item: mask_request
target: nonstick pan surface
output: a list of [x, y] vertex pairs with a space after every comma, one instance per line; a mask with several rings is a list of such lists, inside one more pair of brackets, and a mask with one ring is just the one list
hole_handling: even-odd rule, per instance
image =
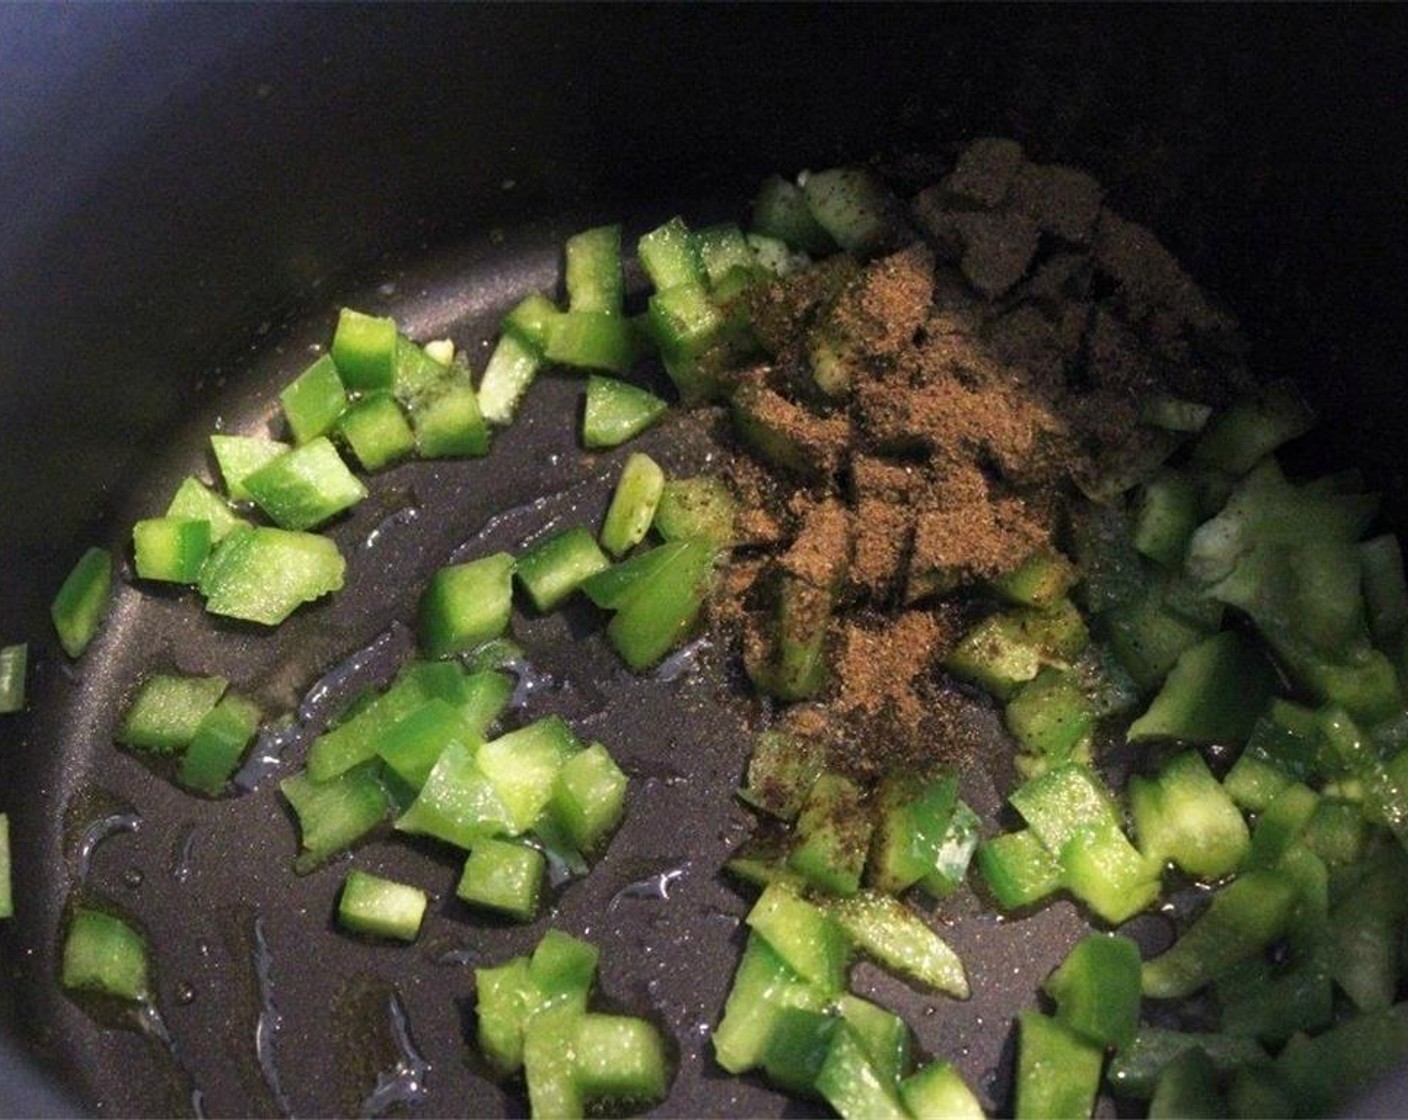
[[[367, 684], [384, 683], [412, 647], [418, 593], [438, 566], [504, 549], [515, 552], [546, 533], [580, 523], [596, 527], [625, 454], [645, 449], [675, 475], [701, 472], [717, 453], [714, 415], [680, 415], [617, 453], [586, 454], [577, 445], [582, 380], [552, 375], [534, 386], [525, 411], [484, 460], [408, 464], [372, 476], [370, 498], [330, 531], [349, 562], [346, 589], [270, 633], [205, 616], [195, 595], [121, 586], [103, 633], [77, 665], [45, 673], [46, 748], [65, 756], [60, 784], [47, 795], [61, 811], [16, 825], [41, 828], [42, 848], [63, 853], [63, 868], [25, 908], [26, 930], [53, 931], [72, 892], [117, 906], [141, 922], [153, 944], [160, 1020], [137, 1030], [101, 1029], [55, 985], [52, 949], [38, 952], [28, 998], [56, 1056], [105, 1112], [153, 1114], [189, 1109], [193, 1095], [208, 1113], [351, 1114], [397, 1101], [425, 1114], [519, 1112], [523, 1104], [472, 1068], [465, 1032], [472, 1023], [472, 968], [528, 951], [549, 924], [592, 939], [603, 950], [602, 993], [623, 1010], [656, 1018], [679, 1048], [680, 1071], [662, 1115], [774, 1115], [794, 1106], [751, 1079], [728, 1079], [710, 1062], [709, 1030], [717, 1021], [742, 941], [747, 899], [719, 876], [721, 862], [749, 833], [750, 816], [733, 795], [747, 759], [747, 726], [731, 650], [707, 639], [654, 674], [632, 676], [601, 639], [602, 616], [584, 603], [544, 617], [518, 612], [512, 630], [528, 651], [517, 718], [562, 714], [582, 737], [603, 740], [631, 776], [626, 823], [589, 876], [558, 888], [540, 920], [525, 928], [484, 920], [454, 899], [460, 858], [437, 844], [390, 837], [359, 850], [354, 865], [430, 889], [437, 898], [415, 947], [374, 946], [335, 932], [333, 917], [346, 860], [299, 879], [291, 871], [298, 833], [276, 783], [298, 766], [310, 738]], [[1009, 1021], [1067, 949], [1081, 921], [1067, 902], [1018, 921], [1002, 921], [965, 893], [935, 911], [969, 968], [975, 997], [966, 1004], [924, 995], [865, 965], [855, 987], [905, 1014], [929, 1052], [953, 1056], [994, 1105], [1004, 1103]], [[127, 694], [146, 673], [223, 674], [271, 713], [294, 712], [296, 724], [256, 745], [238, 797], [208, 802], [180, 792], [111, 740]], [[395, 316], [415, 338], [449, 337], [479, 357], [504, 311], [526, 291], [553, 288], [566, 223], [504, 235], [379, 276], [349, 303]], [[297, 325], [224, 379], [205, 410], [188, 418], [115, 510], [119, 527], [150, 514], [186, 473], [202, 470], [209, 431], [262, 431], [278, 389], [330, 335], [333, 309]], [[979, 765], [965, 778], [966, 796], [991, 816], [1009, 779], [995, 716], [975, 714], [992, 734], [992, 773]], [[638, 216], [640, 232], [676, 210]], [[709, 215], [713, 207], [679, 201], [684, 213]]]
[[[763, 173], [886, 149], [934, 150], [988, 130], [1018, 135], [1040, 155], [1090, 165], [1129, 213], [1152, 222], [1249, 323], [1263, 372], [1291, 373], [1321, 392], [1331, 459], [1352, 454], [1400, 500], [1397, 363], [1403, 331], [1388, 294], [1404, 276], [1401, 230], [1404, 142], [1384, 126], [1404, 23], [1308, 18], [1132, 21], [839, 9], [825, 28], [803, 16], [733, 14], [724, 33], [680, 9], [466, 16], [215, 9], [206, 14], [65, 16], [50, 37], [3, 36], [9, 71], [24, 40], [33, 79], [47, 56], [87, 95], [110, 98], [111, 125], [73, 131], [68, 161], [14, 128], [44, 159], [6, 164], [0, 186], [16, 202], [0, 232], [6, 259], [2, 498], [11, 523], [0, 578], [7, 615], [35, 635], [62, 570], [90, 542], [121, 548], [133, 519], [157, 512], [181, 475], [200, 468], [210, 430], [252, 431], [270, 416], [275, 393], [329, 336], [338, 302], [394, 313], [417, 338], [449, 335], [480, 361], [499, 314], [523, 291], [552, 284], [561, 238], [596, 221], [730, 217]], [[295, 828], [273, 787], [341, 697], [390, 672], [426, 576], [455, 555], [515, 547], [550, 524], [594, 523], [622, 454], [585, 457], [574, 442], [579, 385], [556, 377], [536, 386], [524, 417], [482, 462], [407, 465], [376, 477], [372, 497], [332, 531], [351, 562], [349, 589], [269, 635], [211, 622], [193, 598], [123, 589], [98, 643], [72, 668], [38, 640], [31, 713], [4, 728], [6, 805], [15, 821], [20, 917], [4, 932], [14, 1030], [83, 1107], [121, 1114], [179, 1112], [197, 1091], [210, 1114], [345, 1113], [395, 1103], [426, 1114], [516, 1113], [524, 1107], [469, 1066], [470, 968], [524, 951], [550, 922], [602, 945], [604, 995], [623, 1010], [655, 1017], [679, 1045], [680, 1070], [662, 1114], [768, 1115], [806, 1110], [710, 1064], [707, 1040], [736, 963], [746, 902], [716, 872], [748, 821], [731, 796], [744, 762], [747, 735], [724, 650], [709, 647], [673, 681], [623, 673], [586, 610], [514, 620], [536, 670], [525, 715], [557, 711], [611, 746], [634, 777], [627, 823], [591, 876], [559, 890], [548, 913], [528, 930], [487, 925], [453, 900], [454, 859], [401, 838], [362, 849], [355, 864], [428, 886], [439, 897], [418, 945], [369, 947], [332, 932], [331, 915], [344, 864], [294, 878]], [[904, 1014], [926, 1049], [957, 1062], [990, 1105], [1005, 1105], [1010, 1019], [1081, 928], [1068, 902], [1002, 923], [964, 894], [935, 911], [974, 980], [969, 1004], [930, 999], [863, 965], [855, 986]], [[245, 797], [208, 804], [179, 792], [110, 742], [124, 695], [144, 670], [220, 671], [276, 709], [308, 716]], [[154, 942], [162, 1022], [143, 1032], [98, 1026], [53, 984], [61, 910], [73, 889], [100, 895], [139, 918]], [[711, 446], [700, 425], [674, 421], [638, 443], [674, 470], [704, 466]], [[979, 768], [965, 776], [965, 794], [990, 814], [1006, 779]], [[11, 1111], [75, 1107], [49, 1097], [15, 1096]], [[1327, 265], [1327, 246], [1352, 257], [1359, 276]]]

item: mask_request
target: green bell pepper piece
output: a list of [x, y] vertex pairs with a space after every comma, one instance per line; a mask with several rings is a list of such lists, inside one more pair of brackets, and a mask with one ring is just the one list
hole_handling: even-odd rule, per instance
[[69, 990], [94, 992], [133, 1002], [148, 1002], [152, 997], [147, 940], [128, 923], [112, 915], [79, 906], [70, 918], [63, 948], [60, 977], [62, 985]]
[[507, 627], [511, 608], [514, 560], [508, 553], [497, 553], [477, 560], [440, 569], [431, 580], [420, 602], [420, 642], [428, 656], [438, 658], [465, 651], [502, 634]]
[[418, 937], [427, 903], [427, 894], [421, 889], [354, 869], [347, 875], [342, 888], [337, 913], [339, 924], [354, 932], [408, 942], [414, 941]]
[[300, 606], [342, 588], [346, 565], [334, 541], [319, 535], [265, 527], [233, 530], [214, 551], [201, 572], [199, 590], [206, 599], [205, 610], [214, 614], [270, 625], [280, 624]]
[[112, 581], [112, 556], [106, 549], [91, 547], [83, 555], [61, 585], [51, 605], [51, 617], [65, 653], [72, 659], [80, 656], [94, 637], [109, 607]]
[[344, 307], [340, 311], [330, 351], [332, 359], [343, 382], [352, 389], [366, 391], [391, 389], [394, 383], [397, 334], [396, 322], [390, 317], [376, 317]]
[[337, 367], [332, 356], [324, 355], [316, 360], [280, 393], [280, 401], [286, 419], [297, 444], [302, 445], [331, 431], [347, 407], [348, 398]]

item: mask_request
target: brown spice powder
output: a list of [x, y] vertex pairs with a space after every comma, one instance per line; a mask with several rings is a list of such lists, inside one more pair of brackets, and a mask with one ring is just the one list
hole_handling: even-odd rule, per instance
[[[960, 757], [969, 744], [967, 699], [947, 685], [937, 665], [960, 631], [948, 590], [977, 587], [1053, 543], [1059, 508], [1104, 467], [1147, 460], [1167, 435], [1139, 427], [1139, 400], [1157, 389], [1218, 405], [1244, 379], [1233, 321], [1214, 308], [1149, 231], [1103, 208], [1100, 185], [1077, 169], [1028, 163], [1015, 142], [987, 139], [972, 144], [948, 179], [915, 198], [913, 218], [926, 239], [860, 267], [842, 256], [761, 289], [750, 300], [760, 341], [775, 363], [741, 376], [734, 422], [769, 465], [739, 457], [728, 473], [744, 507], [738, 523], [742, 542], [768, 558], [750, 562], [747, 583], [743, 642], [750, 665], [765, 665], [778, 627], [767, 572], [785, 571], [811, 588], [841, 588], [829, 626], [831, 684], [815, 703], [791, 706], [782, 718], [792, 731], [826, 743], [835, 766], [858, 777], [877, 777], [893, 764], [919, 767]], [[806, 348], [813, 328], [844, 341], [845, 380], [828, 383], [829, 401], [810, 380]]]

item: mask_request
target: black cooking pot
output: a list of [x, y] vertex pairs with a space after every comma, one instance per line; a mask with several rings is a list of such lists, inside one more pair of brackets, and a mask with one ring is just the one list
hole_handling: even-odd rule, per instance
[[[177, 796], [107, 742], [113, 708], [141, 657], [231, 657], [270, 690], [299, 688], [414, 602], [414, 587], [482, 515], [571, 480], [548, 424], [528, 431], [494, 484], [428, 472], [412, 481], [424, 503], [456, 499], [464, 519], [392, 554], [380, 574], [385, 603], [310, 610], [266, 652], [241, 630], [177, 643], [198, 613], [178, 596], [118, 609], [105, 652], [69, 671], [49, 633], [46, 607], [65, 570], [90, 542], [115, 542], [200, 456], [201, 439], [218, 422], [248, 422], [299, 364], [300, 347], [327, 337], [336, 300], [352, 292], [469, 346], [486, 336], [506, 299], [552, 273], [551, 245], [588, 221], [721, 212], [766, 174], [879, 154], [944, 152], [974, 134], [1015, 135], [1037, 158], [1082, 164], [1100, 176], [1117, 208], [1156, 227], [1199, 279], [1243, 318], [1259, 372], [1299, 378], [1326, 418], [1319, 454], [1362, 466], [1403, 522], [1401, 362], [1408, 349], [1408, 136], [1399, 106], [1408, 68], [1408, 18], [1402, 10], [863, 7], [0, 7], [0, 640], [33, 643], [32, 710], [0, 724], [0, 805], [13, 816], [17, 918], [3, 927], [7, 1031], [0, 1054], [0, 1112], [164, 1112], [189, 1094], [191, 1068], [215, 1112], [347, 1111], [340, 1073], [362, 1061], [374, 1082], [385, 1033], [359, 1025], [390, 979], [403, 987], [417, 1041], [447, 1088], [418, 1107], [431, 1112], [514, 1110], [510, 1099], [458, 1066], [463, 966], [350, 948], [324, 932], [337, 873], [294, 882], [286, 870], [294, 833], [268, 788], [240, 824], [212, 809], [190, 827]], [[730, 836], [683, 773], [717, 793], [733, 780], [742, 739], [706, 700], [688, 713], [643, 691], [616, 734], [653, 790], [651, 818], [623, 836], [565, 914], [579, 931], [595, 921], [610, 960], [606, 991], [665, 1018], [681, 1045], [682, 1068], [668, 1113], [779, 1113], [782, 1098], [711, 1071], [695, 1024], [713, 1021], [733, 962], [730, 896], [708, 863]], [[153, 932], [175, 1053], [150, 1032], [96, 1029], [53, 985], [58, 925], [88, 824], [132, 812], [138, 826], [102, 849], [114, 892]], [[1060, 913], [977, 952], [1040, 976], [1072, 926]], [[940, 1053], [971, 1052], [980, 1072], [1001, 1060], [1005, 1023], [995, 1002], [984, 1037], [921, 1030]], [[675, 863], [699, 884], [673, 915], [621, 888]], [[459, 924], [444, 959], [500, 960], [516, 934]], [[660, 743], [717, 755], [657, 769]], [[1407, 1077], [1364, 1107], [1402, 1114]], [[274, 1080], [254, 1049], [259, 1030], [283, 1062]], [[366, 984], [330, 988], [327, 973], [361, 970]], [[548, 407], [573, 407], [562, 387], [544, 390]]]

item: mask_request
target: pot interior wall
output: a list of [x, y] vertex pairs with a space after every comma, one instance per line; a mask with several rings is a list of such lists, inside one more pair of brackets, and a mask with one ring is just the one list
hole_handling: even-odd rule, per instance
[[[882, 153], [942, 151], [978, 133], [1014, 134], [1039, 157], [1086, 165], [1104, 181], [1117, 207], [1155, 227], [1207, 288], [1220, 294], [1245, 321], [1260, 372], [1300, 378], [1328, 418], [1323, 454], [1363, 464], [1401, 516], [1405, 499], [1398, 434], [1408, 414], [1398, 375], [1408, 328], [1397, 304], [1408, 277], [1408, 136], [1398, 125], [1408, 19], [1385, 11], [860, 8], [631, 8], [103, 8], [0, 9], [0, 336], [0, 505], [8, 518], [0, 553], [0, 612], [8, 640], [46, 632], [46, 604], [74, 555], [118, 524], [165, 442], [218, 402], [217, 368], [233, 375], [265, 339], [400, 259], [571, 213], [584, 221], [658, 211], [662, 199], [745, 198], [763, 174]], [[59, 665], [46, 655], [35, 669], [40, 712], [7, 723], [0, 772], [18, 827], [61, 811], [53, 796], [76, 778], [39, 724], [44, 694], [58, 690]], [[14, 1037], [43, 1035], [22, 984], [52, 933], [22, 918], [5, 932]], [[22, 847], [16, 871], [21, 901], [55, 873], [60, 856]], [[44, 1107], [25, 1082], [6, 1076], [0, 1099], [17, 1113]]]

